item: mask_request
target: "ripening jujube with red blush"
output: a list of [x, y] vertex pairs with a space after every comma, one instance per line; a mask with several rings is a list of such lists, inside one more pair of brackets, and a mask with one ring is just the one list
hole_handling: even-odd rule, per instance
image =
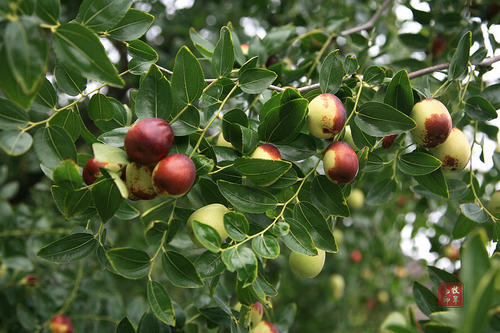
[[180, 197], [187, 193], [191, 188], [196, 178], [196, 168], [193, 161], [186, 154], [173, 154], [166, 157], [159, 162], [154, 169], [152, 174], [153, 186], [157, 194], [173, 197]]
[[346, 184], [351, 182], [356, 177], [359, 168], [358, 157], [352, 148], [345, 142], [337, 141], [339, 142], [334, 142], [327, 147], [323, 159], [324, 172], [328, 179], [334, 183], [341, 184]]
[[282, 159], [281, 155], [279, 151], [274, 145], [268, 144], [262, 144], [257, 147], [251, 155], [250, 157], [253, 158], [265, 159], [270, 160], [280, 160]]
[[56, 315], [51, 319], [50, 326], [49, 324], [52, 333], [73, 333], [74, 331], [73, 324], [71, 318], [65, 315]]
[[411, 118], [416, 122], [416, 127], [411, 132], [412, 136], [417, 144], [429, 148], [435, 147], [444, 142], [450, 133], [452, 128], [452, 119], [446, 106], [436, 99], [424, 99], [415, 104], [411, 113]]
[[259, 324], [250, 330], [250, 333], [279, 333], [279, 332], [275, 325], [267, 321], [261, 321]]
[[470, 159], [471, 150], [469, 141], [463, 132], [459, 128], [454, 127], [445, 142], [430, 150], [432, 154], [442, 162], [442, 169], [445, 171], [460, 171], [464, 169], [468, 163]]
[[317, 138], [322, 139], [328, 139], [332, 138], [342, 130], [346, 121], [346, 112], [343, 104], [337, 96], [328, 93], [324, 93], [317, 96], [309, 102], [307, 120], [308, 128], [311, 134]]
[[149, 200], [155, 198], [157, 195], [153, 186], [152, 177], [153, 167], [149, 165], [142, 165], [134, 162], [127, 164], [125, 178], [127, 187], [130, 195], [132, 199], [138, 199]]
[[91, 185], [93, 183], [102, 175], [100, 169], [101, 168], [107, 169], [114, 172], [118, 172], [122, 166], [116, 163], [104, 162], [98, 162], [95, 158], [91, 158], [85, 165], [83, 169], [82, 176], [84, 181], [87, 185]]
[[168, 155], [174, 142], [174, 133], [168, 122], [162, 119], [156, 118], [147, 118], [135, 123], [126, 134], [124, 144], [126, 152], [130, 159], [141, 164], [152, 164], [157, 162]]

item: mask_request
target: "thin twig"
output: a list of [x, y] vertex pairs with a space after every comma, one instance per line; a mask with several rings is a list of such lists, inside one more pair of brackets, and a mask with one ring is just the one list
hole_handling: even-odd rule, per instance
[[382, 13], [386, 10], [389, 5], [391, 4], [392, 0], [386, 0], [378, 10], [367, 23], [348, 29], [341, 32], [340, 35], [345, 36], [361, 31], [365, 30], [369, 30], [373, 28], [375, 24], [380, 17]]
[[[413, 78], [421, 76], [441, 70], [446, 69], [447, 69], [451, 63], [448, 62], [444, 63], [428, 67], [409, 73], [408, 75], [410, 79]], [[500, 55], [498, 55], [493, 57], [484, 59], [482, 62], [477, 65], [477, 66], [484, 67], [488, 67], [492, 65], [494, 63], [500, 61]]]

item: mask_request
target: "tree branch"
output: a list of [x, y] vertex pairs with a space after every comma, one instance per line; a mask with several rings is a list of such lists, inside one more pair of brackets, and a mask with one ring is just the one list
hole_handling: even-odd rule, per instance
[[341, 32], [340, 35], [345, 36], [361, 31], [365, 30], [369, 30], [373, 28], [375, 24], [380, 17], [382, 13], [386, 10], [389, 5], [391, 4], [392, 0], [386, 0], [378, 10], [367, 23], [348, 29]]
[[[428, 67], [409, 73], [408, 75], [410, 79], [413, 78], [417, 77], [437, 71], [445, 69], [449, 67], [450, 63], [446, 62], [447, 63], [444, 63]], [[488, 67], [492, 65], [494, 63], [500, 61], [500, 55], [498, 55], [493, 57], [484, 59], [482, 62], [477, 65], [477, 66], [484, 67]]]

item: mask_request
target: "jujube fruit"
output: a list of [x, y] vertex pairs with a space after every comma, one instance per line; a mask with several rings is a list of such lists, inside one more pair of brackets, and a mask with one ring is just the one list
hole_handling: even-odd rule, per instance
[[127, 164], [126, 171], [126, 184], [132, 199], [138, 198], [139, 199], [147, 200], [155, 198], [157, 194], [153, 186], [152, 177], [153, 167], [149, 165], [142, 165], [134, 162]]
[[267, 321], [261, 321], [258, 325], [251, 329], [250, 328], [250, 333], [279, 333], [279, 332], [275, 325]]
[[194, 243], [201, 246], [201, 245], [194, 234], [193, 227], [193, 223], [195, 220], [203, 224], [205, 224], [215, 229], [218, 233], [223, 241], [228, 237], [228, 235], [224, 226], [224, 215], [230, 210], [222, 204], [214, 203], [200, 208], [194, 212], [192, 214], [188, 219], [187, 225], [189, 230], [189, 234]]
[[279, 151], [274, 145], [268, 144], [262, 144], [257, 147], [251, 155], [250, 157], [253, 158], [265, 159], [270, 160], [280, 160], [282, 159], [281, 155]]
[[471, 152], [470, 144], [464, 133], [455, 126], [451, 131], [447, 139], [441, 144], [430, 150], [432, 154], [442, 162], [442, 169], [445, 171], [459, 171], [465, 168], [469, 161]]
[[154, 190], [159, 194], [174, 197], [179, 197], [187, 193], [191, 188], [196, 178], [196, 168], [193, 161], [186, 154], [173, 154], [166, 157], [159, 162], [153, 170], [152, 179]]
[[317, 276], [322, 270], [324, 265], [325, 259], [325, 251], [318, 248], [318, 254], [311, 256], [304, 254], [298, 252], [292, 251], [289, 257], [289, 264], [291, 269], [294, 274], [300, 277], [313, 278]]
[[50, 326], [52, 333], [73, 333], [74, 330], [73, 325], [71, 318], [65, 315], [60, 315], [55, 316], [51, 319]]
[[353, 149], [345, 142], [337, 141], [339, 142], [334, 142], [327, 147], [323, 159], [324, 172], [328, 179], [334, 183], [342, 184], [346, 184], [352, 181], [358, 173], [359, 165], [357, 156]]
[[130, 128], [125, 137], [124, 146], [128, 155], [132, 160], [141, 164], [152, 164], [157, 162], [168, 155], [174, 142], [174, 133], [168, 122], [162, 119], [156, 118], [147, 118], [136, 123]]
[[346, 121], [346, 113], [345, 108], [339, 98], [332, 94], [324, 93], [317, 96], [309, 102], [307, 119], [308, 129], [312, 135], [320, 139], [328, 139], [332, 138], [342, 130]]
[[417, 144], [428, 148], [437, 146], [446, 140], [452, 128], [452, 120], [447, 108], [439, 101], [435, 99], [424, 99], [415, 104], [411, 112], [411, 118], [416, 122], [416, 127], [411, 132], [414, 139]]
[[118, 172], [122, 166], [116, 163], [104, 162], [98, 162], [95, 158], [91, 158], [85, 165], [83, 169], [82, 175], [84, 182], [88, 185], [92, 184], [102, 175], [100, 169], [100, 168], [107, 169], [114, 172]]

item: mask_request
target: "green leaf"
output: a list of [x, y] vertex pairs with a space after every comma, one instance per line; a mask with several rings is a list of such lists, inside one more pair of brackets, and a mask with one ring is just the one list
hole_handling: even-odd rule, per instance
[[56, 205], [66, 219], [70, 219], [71, 217], [79, 215], [85, 212], [89, 206], [92, 200], [90, 190], [86, 188], [74, 191], [67, 188], [54, 185], [50, 188]]
[[[18, 105], [24, 109], [28, 109], [31, 105], [37, 93], [36, 90], [28, 93], [24, 92], [21, 86], [17, 83], [16, 79], [13, 74], [11, 66], [6, 65], [4, 66], [0, 66], [0, 87], [5, 94], [10, 100]], [[2, 46], [0, 49], [0, 63], [8, 64], [7, 56], [6, 51], [6, 47]], [[0, 113], [0, 119], [2, 116]], [[0, 122], [1, 125], [1, 119]]]
[[168, 120], [172, 111], [172, 94], [170, 85], [156, 65], [151, 65], [150, 69], [145, 77], [142, 81], [136, 98], [135, 107], [135, 112], [139, 120], [150, 118], [159, 118]]
[[29, 121], [28, 113], [17, 106], [9, 100], [0, 98], [0, 129], [12, 129], [12, 130], [25, 127]]
[[[468, 236], [462, 248], [461, 255], [461, 262], [462, 266], [460, 276], [461, 280], [464, 284], [464, 292], [477, 290], [479, 286], [481, 279], [485, 276], [491, 265], [486, 248], [485, 243], [487, 238], [483, 229]], [[465, 301], [470, 304], [470, 300], [466, 298]]]
[[428, 50], [429, 44], [429, 37], [422, 35], [424, 34], [418, 33], [403, 33], [398, 35], [399, 38], [404, 45], [412, 49], [423, 51], [424, 51]]
[[368, 192], [366, 202], [370, 205], [378, 205], [386, 203], [391, 200], [394, 196], [397, 190], [397, 182], [393, 179], [386, 178], [379, 181], [372, 186]]
[[60, 0], [37, 0], [36, 5], [36, 10], [35, 8], [36, 15], [48, 24], [57, 25], [60, 13]]
[[431, 192], [445, 199], [449, 199], [449, 193], [448, 186], [446, 182], [445, 178], [441, 169], [439, 169], [429, 174], [420, 176], [414, 176], [418, 183]]
[[146, 276], [149, 269], [150, 263], [150, 258], [146, 252], [132, 248], [114, 248], [106, 251], [106, 256], [110, 263], [117, 273], [128, 279], [138, 279]]
[[234, 56], [235, 60], [240, 66], [244, 64], [246, 59], [241, 47], [241, 43], [240, 40], [237, 35], [231, 22], [230, 23], [229, 21], [228, 26], [230, 32], [234, 50]]
[[275, 208], [278, 202], [276, 198], [270, 193], [261, 189], [229, 182], [220, 179], [217, 184], [222, 195], [236, 208], [244, 212], [253, 213], [263, 213], [268, 210]]
[[125, 16], [133, 1], [134, 0], [84, 0], [80, 6], [76, 19], [76, 21], [95, 31], [104, 31], [112, 27], [120, 21]]
[[103, 120], [107, 121], [112, 119], [114, 115], [114, 111], [113, 106], [108, 98], [102, 94], [98, 93], [93, 95], [89, 102], [88, 109], [88, 113], [90, 118], [95, 121], [99, 120]]
[[196, 168], [196, 175], [199, 176], [206, 175], [210, 172], [211, 172], [214, 167], [215, 164], [213, 160], [209, 158], [202, 155], [196, 155], [192, 157], [192, 159]]
[[54, 73], [56, 80], [58, 88], [62, 90], [65, 93], [71, 96], [75, 96], [82, 93], [85, 89], [87, 84], [87, 79], [81, 76], [79, 72], [72, 71], [61, 65], [57, 65], [54, 70]]
[[308, 255], [317, 255], [318, 253], [313, 243], [311, 236], [306, 228], [298, 221], [292, 218], [286, 218], [286, 222], [290, 225], [290, 232], [281, 238], [285, 244], [290, 250]]
[[130, 8], [126, 13], [124, 17], [114, 26], [107, 31], [107, 32], [112, 38], [125, 41], [129, 41], [137, 39], [144, 35], [148, 30], [154, 20], [154, 16], [148, 13], [132, 8]]
[[74, 143], [78, 138], [83, 131], [83, 126], [84, 128], [83, 122], [78, 112], [75, 108], [67, 108], [56, 113], [49, 123], [50, 126], [55, 126], [63, 128], [68, 134]]
[[418, 176], [428, 174], [433, 172], [441, 167], [441, 161], [429, 154], [421, 152], [412, 152], [405, 154], [398, 156], [397, 165], [400, 171], [409, 175]]
[[46, 39], [41, 36], [39, 26], [34, 18], [22, 17], [20, 19], [9, 22], [5, 30], [4, 41], [4, 45], [9, 66], [17, 82], [21, 87], [24, 93], [29, 94], [38, 90], [46, 69], [49, 51]]
[[33, 142], [33, 138], [29, 133], [16, 130], [8, 130], [0, 132], [0, 147], [9, 155], [14, 156], [18, 156], [23, 154], [29, 150]]
[[121, 87], [124, 83], [123, 79], [119, 76], [116, 69], [109, 59], [103, 46], [96, 35], [85, 27], [75, 22], [61, 24], [54, 33], [52, 42], [58, 61], [67, 68], [72, 71], [83, 74], [87, 78], [107, 83], [113, 86]]
[[488, 100], [483, 97], [479, 96], [473, 96], [468, 98], [465, 105], [465, 110], [467, 114], [470, 118], [475, 120], [484, 121], [491, 120], [497, 118], [498, 114], [495, 108]]
[[194, 234], [197, 240], [206, 248], [210, 251], [215, 253], [219, 252], [222, 244], [222, 240], [218, 232], [212, 227], [208, 225], [195, 220], [192, 225]]
[[135, 333], [135, 330], [131, 323], [127, 317], [124, 317], [118, 324], [116, 328], [115, 333]]
[[57, 263], [67, 263], [76, 261], [85, 257], [96, 247], [97, 241], [91, 234], [85, 233], [77, 233], [62, 238], [51, 243], [41, 248], [37, 254], [37, 256], [49, 261]]
[[241, 174], [257, 185], [263, 186], [267, 186], [275, 182], [291, 168], [292, 164], [288, 161], [276, 160], [270, 160], [251, 158], [238, 158], [234, 161], [234, 165]]
[[254, 253], [250, 248], [243, 246], [239, 246], [235, 248], [229, 248], [223, 251], [221, 257], [228, 270], [232, 272], [237, 271], [238, 280], [244, 282], [245, 286], [249, 285], [253, 283], [257, 277], [258, 267], [257, 259]]
[[43, 77], [42, 82], [39, 90], [33, 105], [37, 110], [41, 109], [43, 111], [49, 112], [54, 108], [57, 102], [57, 94], [55, 90], [50, 81]]
[[322, 93], [330, 93], [335, 94], [339, 89], [341, 85], [344, 74], [344, 67], [342, 62], [339, 58], [338, 54], [339, 50], [338, 49], [329, 53], [322, 63], [320, 71], [319, 80], [320, 85]]
[[301, 201], [294, 206], [293, 213], [294, 219], [301, 223], [310, 233], [316, 247], [329, 252], [337, 252], [338, 250], [332, 231], [332, 229], [316, 206], [308, 202]]
[[128, 164], [128, 159], [127, 155], [125, 151], [119, 148], [99, 143], [93, 143], [92, 147], [95, 159], [99, 162], [110, 162], [124, 166], [124, 165]]
[[311, 189], [311, 197], [312, 201], [320, 210], [324, 212], [324, 215], [329, 215], [347, 217], [350, 215], [349, 209], [342, 193], [340, 186], [331, 182], [324, 176], [319, 176], [314, 178]]
[[112, 218], [119, 208], [123, 200], [123, 198], [118, 187], [115, 182], [110, 178], [101, 179], [96, 180], [91, 190], [93, 201], [99, 215], [103, 223], [107, 222], [108, 220]]
[[344, 67], [346, 74], [354, 74], [359, 69], [359, 65], [356, 56], [351, 55], [347, 55], [344, 62]]
[[486, 212], [477, 204], [473, 203], [465, 203], [460, 205], [460, 209], [463, 215], [469, 219], [473, 221], [478, 223], [482, 223], [490, 221], [490, 219]]
[[130, 202], [124, 201], [123, 201], [120, 207], [116, 213], [116, 217], [121, 220], [132, 220], [140, 216], [140, 211], [129, 203]]
[[158, 60], [158, 55], [156, 51], [150, 46], [144, 42], [140, 40], [133, 40], [128, 43], [127, 48], [128, 53], [133, 57], [128, 63], [129, 69], [131, 73], [136, 75], [140, 75], [151, 70], [151, 65], [156, 63]]
[[395, 74], [388, 86], [384, 99], [384, 103], [389, 105], [402, 112], [408, 115], [410, 114], [414, 104], [414, 97], [413, 92], [408, 74], [406, 70], [402, 70]]
[[203, 70], [197, 59], [189, 49], [184, 45], [178, 52], [176, 56], [175, 61], [172, 79], [172, 85], [173, 95], [180, 102], [182, 106], [193, 103], [200, 97], [205, 86]]
[[68, 185], [72, 188], [76, 188], [82, 185], [83, 181], [82, 177], [78, 168], [78, 165], [72, 160], [67, 159], [61, 162], [59, 166], [54, 169], [53, 174], [53, 179], [55, 183], [60, 186], [64, 186]]
[[498, 84], [491, 85], [487, 87], [482, 91], [481, 95], [491, 103], [496, 109], [500, 109], [500, 83]]
[[166, 251], [162, 258], [163, 269], [167, 277], [173, 285], [183, 288], [201, 288], [204, 284], [194, 266], [189, 259], [188, 259], [179, 252], [171, 251]]
[[361, 106], [358, 113], [355, 118], [355, 123], [361, 130], [369, 135], [378, 137], [399, 134], [412, 129], [416, 126], [416, 123], [409, 117], [387, 104], [376, 102], [367, 102]]
[[234, 212], [227, 212], [224, 216], [224, 227], [229, 236], [234, 240], [239, 241], [243, 241], [246, 237], [249, 231], [249, 224], [247, 218], [242, 213]]
[[459, 42], [456, 50], [450, 62], [450, 65], [448, 70], [448, 74], [450, 79], [454, 79], [458, 78], [464, 74], [467, 70], [467, 68], [470, 56], [470, 52], [472, 36], [472, 33], [469, 31], [464, 34], [461, 38]]
[[433, 312], [441, 311], [438, 305], [438, 300], [436, 296], [428, 289], [420, 283], [415, 281], [413, 285], [413, 293], [415, 300], [418, 307], [425, 315], [429, 316]]
[[433, 282], [436, 289], [437, 291], [439, 283], [455, 283], [460, 282], [458, 278], [456, 276], [445, 271], [432, 266], [427, 266], [429, 274], [430, 277]]
[[250, 68], [239, 74], [239, 85], [242, 91], [249, 94], [258, 94], [264, 91], [273, 83], [277, 76], [273, 71], [268, 70], [260, 68]]
[[147, 296], [149, 305], [151, 310], [155, 315], [158, 319], [167, 325], [171, 326], [175, 326], [175, 314], [173, 305], [165, 287], [161, 284], [155, 281], [149, 280], [147, 286]]
[[363, 81], [370, 84], [375, 85], [381, 84], [385, 78], [385, 74], [384, 69], [378, 66], [369, 66], [364, 72], [363, 77]]
[[268, 235], [260, 235], [252, 239], [252, 247], [256, 254], [264, 258], [269, 259], [276, 259], [279, 255], [280, 251], [280, 247], [278, 241], [274, 236]]
[[233, 68], [234, 62], [234, 48], [230, 30], [228, 29], [230, 28], [223, 26], [220, 31], [220, 36], [213, 53], [212, 60], [212, 70], [213, 74], [217, 77], [221, 77], [228, 76], [231, 72]]
[[260, 139], [265, 142], [286, 143], [294, 142], [292, 141], [299, 133], [303, 126], [307, 113], [308, 100], [302, 98], [297, 98], [285, 102], [267, 112], [264, 117], [260, 116], [260, 121], [258, 131]]
[[195, 29], [191, 27], [189, 31], [189, 34], [192, 42], [195, 46], [204, 56], [208, 57], [212, 57], [215, 47], [211, 42], [207, 40], [198, 33]]
[[149, 312], [145, 312], [141, 318], [141, 319], [138, 325], [137, 332], [138, 333], [160, 333], [160, 330], [158, 321], [153, 314]]
[[58, 166], [61, 161], [67, 159], [77, 160], [77, 155], [75, 146], [72, 139], [64, 129], [56, 126], [40, 128], [35, 134], [34, 139], [34, 150], [40, 161], [44, 166], [50, 169], [53, 169]]
[[194, 264], [201, 277], [205, 279], [208, 278], [217, 276], [221, 274], [225, 271], [225, 266], [222, 260], [220, 255], [209, 251], [205, 251], [199, 256], [195, 260]]

